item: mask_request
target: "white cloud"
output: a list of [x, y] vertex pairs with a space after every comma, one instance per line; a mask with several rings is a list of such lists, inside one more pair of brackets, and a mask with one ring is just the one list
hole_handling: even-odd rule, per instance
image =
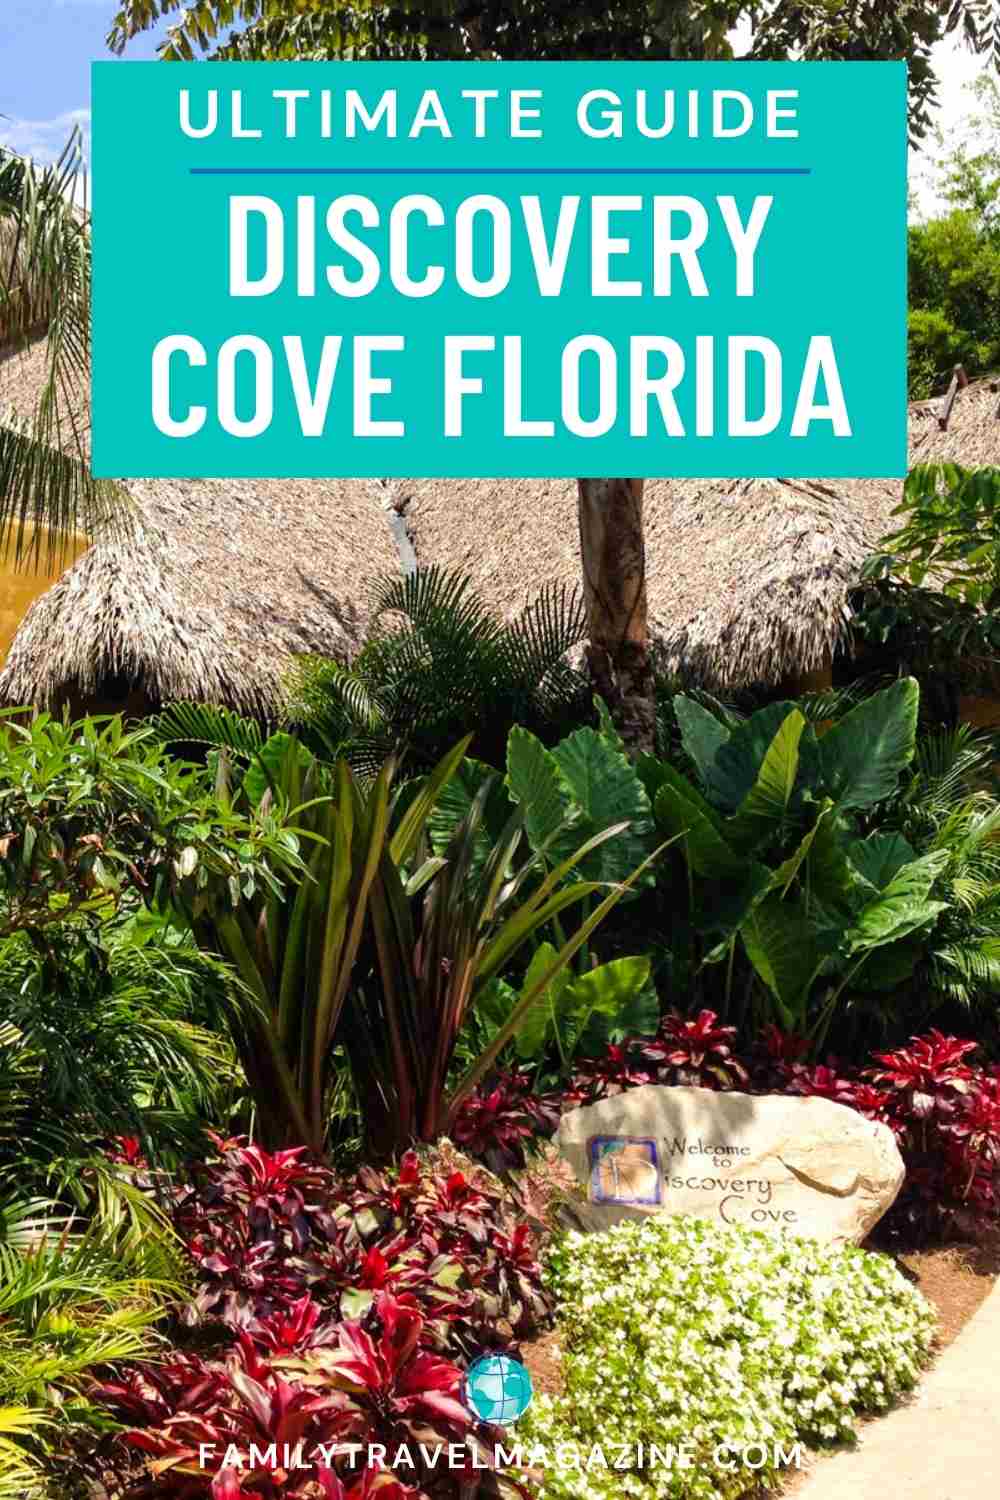
[[939, 181], [935, 166], [943, 151], [961, 142], [973, 147], [979, 144], [970, 124], [970, 116], [978, 112], [971, 85], [989, 68], [989, 59], [974, 53], [958, 39], [952, 38], [938, 44], [934, 51], [934, 65], [938, 80], [938, 107], [932, 114], [932, 132], [919, 152], [911, 151], [909, 167], [910, 186], [914, 196], [918, 215], [925, 218], [948, 208], [939, 193]]
[[91, 111], [85, 107], [64, 112], [48, 120], [32, 120], [0, 115], [0, 144], [43, 163], [56, 160], [75, 127], [82, 131], [85, 154], [90, 157]]

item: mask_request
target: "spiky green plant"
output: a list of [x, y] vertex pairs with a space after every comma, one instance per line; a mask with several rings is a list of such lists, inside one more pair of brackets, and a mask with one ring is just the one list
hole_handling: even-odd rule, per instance
[[[231, 961], [254, 1006], [239, 1017], [233, 1033], [269, 1144], [304, 1143], [323, 1151], [329, 1117], [335, 1043], [340, 1041], [348, 1055], [370, 1145], [382, 1154], [440, 1133], [549, 985], [643, 871], [581, 879], [578, 869], [594, 851], [627, 832], [628, 819], [596, 828], [552, 851], [520, 851], [525, 839], [525, 808], [507, 806], [501, 828], [490, 833], [485, 853], [479, 836], [493, 782], [482, 783], [438, 853], [429, 835], [432, 816], [462, 765], [469, 740], [458, 743], [426, 777], [396, 787], [394, 762], [386, 761], [369, 787], [359, 783], [342, 759], [332, 769], [288, 736], [278, 735], [264, 745], [231, 793], [237, 803], [278, 796], [289, 807], [306, 853], [303, 872], [280, 892], [263, 889], [247, 892], [234, 910], [214, 902], [210, 888], [182, 909], [201, 946]], [[478, 993], [552, 920], [574, 907], [583, 912], [546, 971], [521, 995], [511, 1014], [453, 1092], [447, 1079], [459, 1032]], [[560, 822], [552, 838], [568, 833]]]
[[181, 1289], [183, 1275], [179, 1248], [165, 1220], [150, 1208], [140, 1235], [106, 1222], [79, 1223], [51, 1201], [16, 1198], [0, 1202], [0, 1497], [21, 1500], [55, 1500], [65, 1492], [57, 1478], [64, 1461], [59, 1450], [70, 1429], [88, 1422], [86, 1386], [90, 1374], [108, 1363], [151, 1356], [158, 1345], [156, 1327]]

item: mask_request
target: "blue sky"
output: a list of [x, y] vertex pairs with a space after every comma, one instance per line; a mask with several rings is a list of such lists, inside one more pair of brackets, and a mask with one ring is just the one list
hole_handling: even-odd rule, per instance
[[[116, 9], [114, 0], [0, 0], [0, 117], [0, 142], [43, 159], [49, 159], [65, 140], [74, 123], [88, 126], [90, 97], [89, 73], [91, 61], [111, 59], [104, 39]], [[126, 56], [138, 59], [155, 57], [155, 37], [145, 35], [132, 44]]]
[[[90, 96], [89, 73], [91, 61], [110, 58], [104, 39], [117, 7], [114, 0], [0, 0], [0, 117], [0, 142], [40, 160], [52, 160], [76, 123], [88, 132]], [[954, 42], [939, 46], [935, 61], [941, 84], [941, 105], [936, 123], [948, 139], [960, 133], [968, 104], [965, 86], [979, 71], [981, 64]], [[919, 186], [927, 171], [919, 159], [911, 164], [911, 181], [917, 186], [924, 211], [935, 206], [932, 189]], [[144, 35], [132, 44], [125, 56], [138, 60], [155, 57], [156, 35]]]

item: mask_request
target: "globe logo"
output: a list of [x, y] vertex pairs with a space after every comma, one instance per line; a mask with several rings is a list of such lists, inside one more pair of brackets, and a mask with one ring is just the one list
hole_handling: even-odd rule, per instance
[[532, 1399], [533, 1391], [530, 1374], [522, 1363], [506, 1355], [491, 1355], [479, 1358], [469, 1368], [466, 1379], [466, 1402], [483, 1421], [504, 1425], [513, 1423], [526, 1411]]

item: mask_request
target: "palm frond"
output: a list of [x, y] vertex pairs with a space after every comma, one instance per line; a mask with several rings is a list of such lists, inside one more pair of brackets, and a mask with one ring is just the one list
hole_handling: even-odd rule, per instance
[[260, 724], [225, 707], [202, 703], [182, 702], [168, 705], [162, 712], [151, 717], [147, 723], [157, 741], [168, 745], [187, 744], [198, 745], [206, 748], [225, 749], [242, 758], [250, 759], [263, 747], [267, 734]]
[[418, 629], [447, 629], [452, 636], [467, 636], [480, 640], [495, 639], [501, 627], [486, 611], [471, 589], [471, 580], [460, 571], [434, 564], [400, 578], [391, 574], [376, 580], [372, 590], [372, 619], [378, 621], [387, 614], [399, 614]]
[[128, 521], [131, 506], [122, 487], [90, 477], [87, 409], [90, 375], [90, 226], [87, 214], [75, 199], [82, 170], [82, 140], [75, 130], [57, 162], [43, 167], [0, 146], [0, 337], [21, 347], [43, 332], [45, 371], [34, 411], [0, 414], [0, 549], [12, 547], [18, 560], [41, 552], [44, 539], [50, 563], [65, 553], [75, 534], [91, 534]]
[[535, 696], [546, 711], [555, 712], [579, 700], [589, 687], [586, 675], [572, 667], [567, 660], [568, 653], [587, 639], [588, 625], [583, 593], [579, 588], [549, 584], [502, 634], [499, 641], [501, 657], [508, 680], [528, 698]]

